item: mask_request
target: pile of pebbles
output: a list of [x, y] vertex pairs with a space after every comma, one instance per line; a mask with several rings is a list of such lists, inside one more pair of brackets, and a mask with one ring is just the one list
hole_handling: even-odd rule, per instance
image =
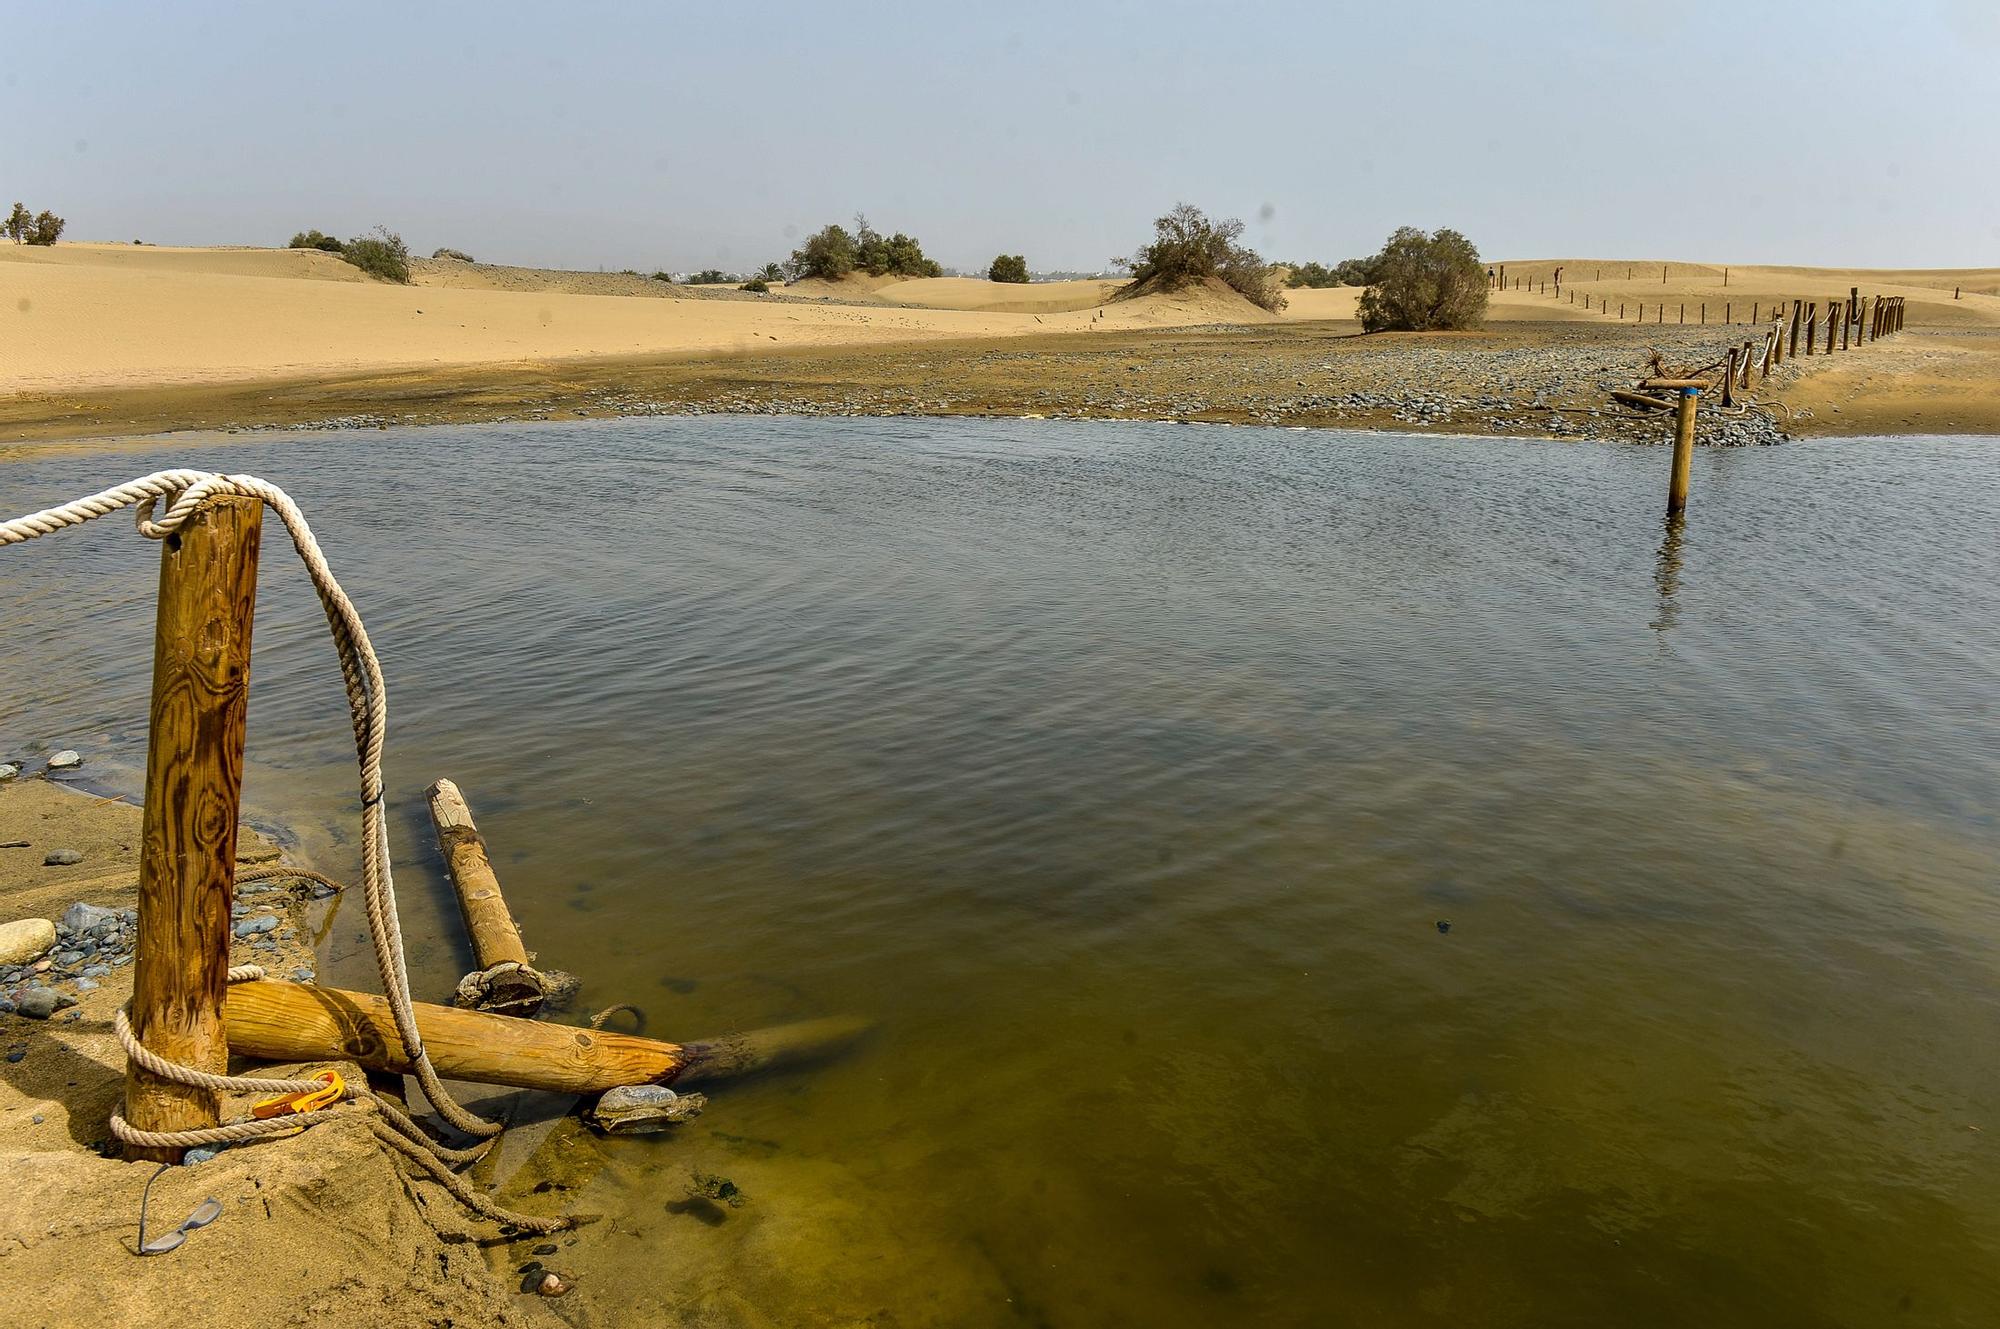
[[106, 975], [132, 962], [136, 935], [136, 910], [111, 909], [78, 902], [69, 906], [55, 924], [56, 942], [42, 958], [22, 964], [0, 966], [0, 1013], [13, 1013], [35, 1019], [49, 1019], [58, 1011], [77, 1005], [77, 993], [95, 990]]

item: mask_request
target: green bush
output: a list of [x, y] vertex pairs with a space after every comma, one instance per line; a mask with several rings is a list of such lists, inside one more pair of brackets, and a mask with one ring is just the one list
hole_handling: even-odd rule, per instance
[[1418, 228], [1398, 228], [1371, 263], [1371, 281], [1361, 298], [1358, 311], [1364, 331], [1401, 330], [1425, 331], [1463, 329], [1480, 325], [1488, 302], [1485, 268], [1475, 247], [1455, 230], [1441, 229], [1428, 235]]
[[1115, 265], [1130, 268], [1134, 277], [1133, 290], [1174, 290], [1208, 278], [1219, 278], [1255, 304], [1274, 312], [1283, 308], [1285, 299], [1268, 263], [1239, 242], [1244, 226], [1238, 219], [1214, 221], [1192, 205], [1182, 203], [1155, 221], [1155, 239], [1130, 258], [1113, 259]]
[[297, 249], [314, 249], [339, 254], [344, 247], [340, 240], [315, 229], [294, 234], [287, 247]]
[[372, 234], [348, 240], [341, 250], [341, 257], [364, 272], [381, 279], [402, 284], [409, 283], [409, 253], [401, 237], [379, 225]]
[[1002, 255], [996, 256], [989, 267], [988, 276], [989, 281], [1004, 283], [1028, 283], [1029, 277], [1025, 257], [1021, 255]]
[[836, 224], [827, 226], [807, 239], [804, 244], [791, 255], [791, 266], [795, 274], [802, 278], [841, 279], [856, 268], [856, 249], [854, 238], [843, 228]]
[[760, 277], [744, 283], [739, 289], [744, 291], [762, 294], [769, 292], [770, 287], [767, 281]]
[[454, 260], [469, 263], [477, 262], [471, 255], [458, 249], [447, 247], [442, 247], [432, 252], [432, 260]]

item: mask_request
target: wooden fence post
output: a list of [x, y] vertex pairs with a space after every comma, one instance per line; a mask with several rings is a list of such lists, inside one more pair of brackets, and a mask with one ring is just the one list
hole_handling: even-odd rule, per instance
[[1792, 305], [1792, 310], [1790, 326], [1790, 340], [1787, 349], [1787, 358], [1796, 358], [1798, 353], [1798, 344], [1803, 313], [1803, 302], [1794, 298]]
[[1727, 370], [1723, 381], [1721, 405], [1725, 407], [1733, 406], [1733, 392], [1738, 370], [1739, 348], [1732, 346], [1728, 350]]
[[1806, 354], [1809, 359], [1814, 353], [1815, 349], [1818, 318], [1818, 302], [1814, 301], [1808, 305], [1805, 317], [1806, 343]]
[[[227, 1070], [228, 1051], [222, 1020], [231, 938], [231, 915], [262, 503], [232, 494], [206, 501], [162, 544], [142, 835], [131, 1024], [140, 1044], [168, 1060], [219, 1074]], [[215, 1093], [161, 1079], [127, 1062], [123, 1117], [141, 1131], [170, 1132], [214, 1127], [219, 1121]], [[178, 1163], [183, 1149], [127, 1146], [127, 1158]]]
[[1853, 306], [1851, 302], [1844, 308], [1841, 323], [1841, 340], [1840, 349], [1847, 352], [1850, 348], [1850, 332], [1854, 321], [1853, 312]]
[[1678, 399], [1674, 451], [1667, 511], [1670, 516], [1685, 510], [1690, 479], [1692, 448], [1694, 443], [1696, 414], [1699, 390], [1694, 388], [1682, 388]]
[[1751, 362], [1754, 351], [1754, 343], [1747, 341], [1743, 345], [1743, 357], [1739, 387], [1745, 391], [1749, 391], [1751, 384]]

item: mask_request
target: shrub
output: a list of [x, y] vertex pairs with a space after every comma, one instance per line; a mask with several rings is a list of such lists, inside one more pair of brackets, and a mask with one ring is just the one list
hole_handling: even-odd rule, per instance
[[27, 238], [34, 228], [34, 219], [23, 204], [17, 201], [13, 206], [4, 226], [5, 234], [18, 245], [26, 242]]
[[1011, 283], [1026, 283], [1030, 280], [1024, 255], [1003, 255], [996, 256], [989, 267], [988, 278], [992, 282]]
[[1182, 203], [1155, 221], [1155, 239], [1129, 259], [1114, 259], [1114, 265], [1131, 269], [1135, 288], [1174, 290], [1208, 278], [1219, 278], [1255, 304], [1274, 312], [1284, 307], [1284, 297], [1267, 264], [1255, 252], [1238, 243], [1244, 227], [1238, 219], [1213, 221], [1192, 205]]
[[760, 277], [744, 283], [739, 289], [744, 291], [762, 294], [771, 290], [767, 281]]
[[29, 245], [54, 246], [66, 224], [65, 220], [44, 209], [34, 220], [33, 229], [26, 241]]
[[912, 277], [935, 277], [943, 275], [941, 266], [924, 255], [919, 241], [900, 232], [885, 238], [873, 229], [864, 216], [856, 216], [856, 265], [874, 276], [894, 275]]
[[791, 266], [799, 277], [838, 280], [854, 270], [856, 265], [856, 249], [854, 239], [845, 229], [837, 225], [830, 225], [807, 239], [803, 245], [791, 255]]
[[685, 284], [692, 285], [710, 285], [727, 284], [734, 280], [731, 276], [720, 270], [711, 268], [689, 275], [685, 280]]
[[314, 249], [339, 254], [343, 249], [343, 244], [339, 239], [315, 229], [294, 234], [287, 247], [297, 249]]
[[371, 235], [348, 240], [340, 252], [346, 261], [372, 276], [401, 284], [409, 283], [408, 250], [401, 237], [379, 225]]
[[442, 247], [432, 252], [432, 260], [454, 260], [469, 263], [477, 262], [471, 255], [458, 249], [447, 247]]
[[1455, 230], [1441, 229], [1428, 235], [1414, 227], [1399, 228], [1371, 262], [1371, 283], [1361, 297], [1358, 311], [1365, 333], [1386, 330], [1429, 331], [1471, 328], [1482, 322], [1488, 299], [1485, 270], [1475, 247]]
[[673, 276], [670, 272], [664, 271], [656, 271], [651, 274], [651, 279], [661, 282], [670, 283], [674, 280]]

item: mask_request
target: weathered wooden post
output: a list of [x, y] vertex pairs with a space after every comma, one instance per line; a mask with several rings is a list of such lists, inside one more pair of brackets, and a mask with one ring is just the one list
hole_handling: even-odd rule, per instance
[[[162, 545], [140, 865], [131, 1025], [141, 1044], [164, 1059], [220, 1074], [227, 1070], [228, 1051], [222, 1020], [231, 938], [231, 911], [262, 506], [253, 498], [223, 495], [202, 504]], [[215, 1093], [165, 1080], [127, 1062], [123, 1117], [139, 1131], [172, 1132], [217, 1126], [220, 1108]], [[127, 1146], [127, 1158], [178, 1163], [182, 1149]]]
[[1796, 358], [1803, 314], [1803, 301], [1795, 299], [1792, 303], [1792, 310], [1790, 328], [1790, 339], [1786, 354], [1788, 358]]
[[1843, 310], [1841, 322], [1841, 339], [1840, 350], [1845, 351], [1850, 350], [1850, 334], [1854, 321], [1854, 308], [1851, 302]]
[[1679, 392], [1676, 419], [1676, 431], [1667, 512], [1670, 517], [1685, 510], [1689, 485], [1699, 391], [1708, 384], [1703, 379], [1648, 379], [1641, 385], [1649, 389], [1670, 389]]
[[1738, 369], [1739, 348], [1732, 346], [1728, 350], [1727, 369], [1723, 382], [1721, 405], [1725, 407], [1733, 406], [1733, 391]]
[[1743, 356], [1739, 388], [1747, 392], [1751, 386], [1751, 363], [1754, 352], [1754, 343], [1747, 341], [1743, 344]]
[[1860, 308], [1858, 296], [1858, 286], [1851, 286], [1847, 309], [1847, 315], [1850, 320], [1858, 325], [1860, 318]]
[[1806, 346], [1806, 355], [1809, 359], [1815, 352], [1816, 337], [1818, 320], [1818, 302], [1814, 301], [1809, 304], [1805, 316]]

